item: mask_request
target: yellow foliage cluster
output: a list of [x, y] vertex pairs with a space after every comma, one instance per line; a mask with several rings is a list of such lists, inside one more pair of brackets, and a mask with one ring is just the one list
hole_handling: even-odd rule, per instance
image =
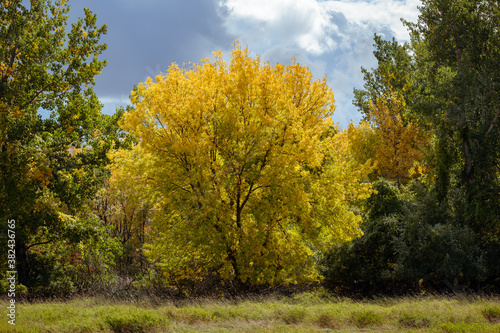
[[366, 163], [373, 166], [370, 176], [371, 181], [381, 177], [403, 185], [429, 171], [425, 161], [425, 152], [430, 142], [430, 135], [420, 126], [416, 123], [408, 120], [404, 115], [406, 104], [396, 93], [391, 92], [378, 98], [375, 102], [370, 101], [370, 108], [369, 121], [363, 121], [357, 125], [351, 124], [338, 135], [345, 141], [353, 158], [361, 164]]
[[11, 67], [9, 64], [2, 62], [0, 62], [0, 77], [14, 79], [12, 78], [11, 77], [13, 72], [15, 71], [18, 64], [18, 62], [14, 62]]
[[206, 59], [187, 70], [173, 64], [166, 73], [139, 85], [132, 97], [135, 108], [125, 115], [122, 126], [139, 140], [133, 150], [120, 150], [111, 156], [114, 163], [112, 168], [114, 180], [123, 180], [154, 197], [159, 213], [154, 222], [156, 241], [149, 245], [148, 256], [159, 263], [170, 280], [217, 274], [224, 279], [233, 279], [254, 284], [295, 283], [319, 278], [313, 259], [314, 254], [335, 242], [348, 240], [360, 234], [358, 226], [360, 219], [351, 209], [350, 203], [371, 195], [371, 186], [363, 182], [370, 169], [354, 160], [342, 140], [334, 134], [335, 128], [331, 118], [335, 108], [333, 93], [324, 79], [313, 81], [309, 69], [296, 63], [289, 65], [262, 63], [259, 59], [250, 57], [248, 50], [236, 45], [228, 65], [220, 52], [215, 52], [213, 62]]
[[376, 151], [376, 158], [378, 162], [378, 167], [379, 175], [387, 179], [395, 181], [400, 184], [406, 184], [410, 179], [418, 177], [426, 168], [423, 161], [425, 149], [429, 146], [429, 136], [424, 129], [414, 122], [408, 121], [404, 115], [403, 111], [406, 106], [403, 98], [400, 98], [396, 93], [392, 92], [379, 98], [370, 104], [370, 120], [376, 126], [380, 141]]
[[376, 165], [377, 165], [376, 152], [380, 144], [380, 137], [378, 136], [376, 131], [368, 121], [363, 120], [356, 126], [352, 121], [348, 127], [338, 134], [339, 140], [343, 141], [349, 152], [354, 160], [361, 164], [366, 164], [372, 168], [371, 178], [376, 177], [377, 170]]

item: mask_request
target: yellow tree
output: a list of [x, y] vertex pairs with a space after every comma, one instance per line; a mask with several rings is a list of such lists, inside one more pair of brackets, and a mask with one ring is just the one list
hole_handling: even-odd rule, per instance
[[394, 91], [379, 97], [375, 102], [369, 101], [370, 112], [367, 117], [369, 121], [364, 120], [357, 125], [350, 123], [348, 127], [338, 134], [339, 139], [343, 140], [353, 158], [359, 163], [373, 166], [372, 171], [369, 176], [372, 181], [379, 177], [382, 177], [402, 185], [406, 184], [409, 180], [417, 177], [428, 170], [425, 161], [425, 151], [429, 148], [430, 135], [414, 121], [409, 121], [405, 115], [406, 111], [404, 101]]
[[429, 136], [423, 128], [416, 123], [407, 119], [404, 111], [406, 106], [403, 98], [393, 91], [377, 98], [375, 102], [371, 101], [369, 119], [374, 126], [379, 136], [379, 141], [375, 155], [377, 162], [378, 175], [401, 184], [405, 184], [411, 179], [418, 176], [426, 169], [423, 159], [425, 150], [429, 144]]
[[326, 83], [326, 79], [313, 81], [309, 69], [295, 63], [287, 65], [263, 63], [237, 44], [231, 55], [230, 64], [225, 63], [221, 51], [214, 53], [213, 61], [206, 59], [187, 70], [173, 64], [166, 75], [156, 77], [155, 82], [150, 78], [131, 94], [135, 108], [124, 115], [123, 128], [137, 138], [138, 144], [131, 150], [121, 150], [113, 154], [113, 178], [127, 180], [131, 186], [148, 193], [155, 199], [157, 215], [152, 223], [155, 237], [147, 252], [150, 259], [156, 261], [169, 281], [186, 278], [201, 278], [213, 273], [223, 279], [251, 285], [301, 282], [315, 280], [318, 276], [313, 256], [334, 242], [349, 240], [360, 233], [358, 226], [360, 219], [351, 209], [350, 203], [370, 195], [370, 185], [362, 182], [369, 170], [359, 166], [348, 153], [344, 143], [333, 135], [335, 130], [331, 117], [335, 108], [333, 93]]

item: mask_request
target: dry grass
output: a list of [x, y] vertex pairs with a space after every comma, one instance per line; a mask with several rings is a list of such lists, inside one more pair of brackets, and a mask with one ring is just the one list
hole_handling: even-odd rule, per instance
[[249, 299], [236, 301], [218, 300], [201, 300], [184, 302], [181, 304], [170, 301], [159, 302], [121, 302], [95, 298], [73, 300], [69, 302], [53, 302], [17, 305], [17, 318], [15, 328], [8, 324], [5, 318], [0, 322], [0, 332], [136, 332], [284, 332], [448, 332], [500, 332], [500, 298], [472, 296], [451, 297], [389, 298], [367, 301], [356, 301], [328, 296], [325, 292], [307, 292], [290, 298], [278, 297], [269, 297], [265, 299]]

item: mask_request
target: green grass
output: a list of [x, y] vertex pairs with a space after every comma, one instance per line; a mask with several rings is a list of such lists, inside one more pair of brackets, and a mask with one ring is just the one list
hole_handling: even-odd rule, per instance
[[[323, 292], [308, 292], [290, 298], [280, 297], [269, 297], [262, 299], [250, 299], [234, 301], [216, 300], [200, 300], [186, 301], [181, 304], [169, 301], [157, 302], [148, 301], [132, 302], [121, 302], [95, 298], [79, 299], [66, 302], [54, 302], [23, 304], [16, 304], [16, 327], [9, 325], [5, 314], [0, 322], [0, 332], [104, 332], [108, 333], [207, 332], [445, 332], [500, 332], [500, 298], [472, 296], [401, 298], [385, 298], [368, 301], [354, 301], [350, 299], [332, 297]], [[6, 304], [4, 300], [1, 304], [6, 314]]]

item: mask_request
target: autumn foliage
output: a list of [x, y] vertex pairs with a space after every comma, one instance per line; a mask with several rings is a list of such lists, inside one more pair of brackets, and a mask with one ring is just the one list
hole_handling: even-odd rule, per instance
[[408, 120], [404, 113], [405, 101], [395, 93], [380, 97], [375, 101], [370, 102], [370, 112], [368, 116], [369, 121], [362, 121], [357, 125], [352, 123], [339, 134], [345, 141], [352, 156], [358, 163], [366, 163], [374, 165], [370, 177], [371, 181], [381, 177], [405, 186], [411, 179], [415, 179], [429, 171], [425, 160], [430, 142], [430, 134], [421, 126], [415, 122]]
[[114, 178], [127, 179], [155, 198], [161, 212], [154, 220], [155, 239], [147, 251], [149, 258], [156, 261], [169, 280], [201, 278], [213, 273], [223, 279], [253, 284], [293, 283], [316, 280], [318, 276], [313, 255], [335, 242], [346, 241], [358, 235], [360, 218], [349, 208], [351, 204], [370, 195], [370, 185], [363, 182], [370, 168], [355, 163], [342, 142], [334, 135], [335, 129], [331, 116], [335, 108], [333, 93], [324, 80], [315, 82], [307, 68], [295, 63], [288, 65], [262, 63], [259, 58], [251, 58], [248, 50], [236, 45], [229, 64], [224, 63], [222, 52], [214, 53], [213, 61], [206, 59], [186, 70], [172, 64], [167, 74], [141, 84], [133, 94], [134, 110], [125, 115], [123, 127], [139, 140], [133, 150], [121, 150], [113, 155]]
[[[100, 58], [107, 46], [98, 40], [108, 31], [90, 10], [84, 9], [84, 16], [69, 24], [69, 6], [67, 0], [13, 1], [0, 2], [0, 216], [3, 221], [16, 221], [15, 244], [4, 236], [0, 244], [11, 253], [0, 260], [0, 265], [18, 273], [16, 290], [30, 297], [109, 292], [114, 297], [146, 291], [165, 295], [238, 294], [297, 284], [302, 288], [316, 282], [335, 291], [365, 297], [372, 294], [436, 291], [500, 290], [500, 148], [499, 117], [500, 48], [498, 3], [493, 1], [423, 0], [417, 23], [407, 23], [412, 41], [404, 44], [375, 35], [374, 54], [379, 66], [370, 71], [363, 68], [364, 89], [354, 89], [354, 103], [363, 115], [363, 120], [340, 131], [331, 119], [336, 109], [334, 95], [324, 79], [314, 80], [309, 69], [292, 60], [288, 65], [265, 63], [237, 43], [227, 59], [220, 51], [199, 63], [169, 66], [167, 72], [136, 86], [131, 94], [131, 106], [119, 108], [112, 117], [99, 113], [102, 106], [93, 90], [94, 79], [108, 63]], [[7, 270], [0, 274], [0, 293], [8, 289]], [[8, 224], [0, 224], [0, 233], [7, 234]]]
[[420, 126], [416, 123], [408, 120], [405, 114], [404, 110], [406, 106], [404, 100], [395, 93], [391, 93], [380, 97], [370, 103], [370, 110], [369, 119], [374, 124], [379, 140], [378, 146], [376, 148], [375, 157], [378, 164], [378, 175], [386, 179], [394, 181], [400, 184], [407, 184], [409, 180], [417, 177], [423, 173], [426, 168], [423, 160], [426, 148], [428, 148], [430, 138], [428, 133]]

